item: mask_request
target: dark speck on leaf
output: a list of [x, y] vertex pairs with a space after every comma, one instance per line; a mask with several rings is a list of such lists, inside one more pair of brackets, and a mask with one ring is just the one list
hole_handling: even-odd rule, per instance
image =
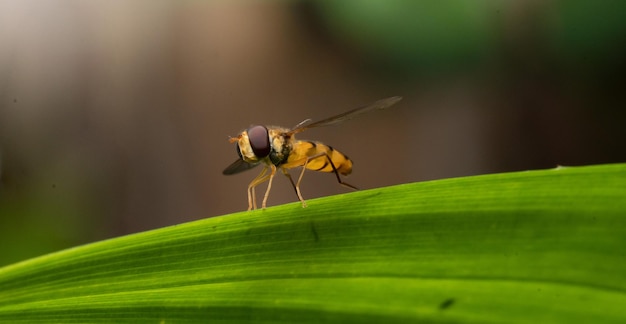
[[439, 305], [439, 309], [442, 310], [448, 309], [450, 307], [455, 303], [455, 300], [453, 298], [449, 298], [445, 300]]
[[314, 239], [317, 243], [319, 240], [319, 236], [315, 227], [314, 223], [312, 221], [311, 225], [311, 229], [312, 233], [314, 235]]

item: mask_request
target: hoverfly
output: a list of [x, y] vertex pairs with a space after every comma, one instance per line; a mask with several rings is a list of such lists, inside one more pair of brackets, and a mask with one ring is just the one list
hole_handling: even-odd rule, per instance
[[[304, 140], [296, 140], [294, 135], [310, 128], [333, 125], [343, 122], [365, 113], [390, 107], [403, 98], [396, 96], [377, 101], [369, 105], [357, 108], [323, 120], [312, 123], [308, 118], [291, 129], [273, 126], [254, 125], [243, 131], [238, 136], [229, 138], [230, 143], [237, 143], [236, 147], [239, 158], [223, 171], [224, 175], [236, 174], [263, 164], [264, 168], [258, 176], [251, 181], [248, 187], [248, 210], [257, 209], [255, 187], [268, 180], [268, 185], [262, 203], [262, 209], [266, 208], [266, 204], [274, 177], [278, 167], [290, 181], [303, 207], [307, 207], [301, 193], [300, 185], [305, 170], [334, 173], [339, 184], [356, 190], [357, 188], [343, 181], [339, 174], [346, 176], [352, 172], [352, 162], [347, 156], [331, 147], [319, 142]], [[303, 167], [298, 179], [295, 183], [288, 170], [297, 167]]]

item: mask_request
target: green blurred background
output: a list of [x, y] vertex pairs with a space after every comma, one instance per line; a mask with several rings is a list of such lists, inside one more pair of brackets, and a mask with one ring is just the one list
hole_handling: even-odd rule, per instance
[[[320, 119], [395, 94], [405, 98], [394, 108], [335, 127], [306, 131], [300, 138], [321, 140], [352, 157], [355, 171], [346, 181], [363, 189], [409, 182], [488, 173], [626, 161], [625, 77], [626, 73], [626, 1], [539, 0], [354, 1], [157, 1], [0, 0], [0, 266], [82, 243], [243, 210], [247, 207], [246, 187], [257, 171], [226, 177], [220, 172], [238, 156], [227, 139], [253, 123], [292, 126], [307, 118]], [[346, 192], [331, 175], [307, 173], [302, 188], [305, 199]], [[297, 201], [288, 182], [280, 176], [274, 183], [269, 205]]]

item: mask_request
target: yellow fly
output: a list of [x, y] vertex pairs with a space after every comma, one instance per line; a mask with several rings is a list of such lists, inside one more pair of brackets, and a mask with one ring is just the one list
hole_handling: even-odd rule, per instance
[[[341, 114], [313, 123], [308, 119], [290, 129], [280, 127], [256, 125], [252, 126], [235, 137], [230, 138], [230, 143], [237, 143], [237, 152], [240, 157], [223, 171], [223, 175], [232, 175], [252, 168], [260, 164], [264, 164], [263, 171], [248, 185], [248, 210], [257, 209], [255, 187], [264, 182], [269, 180], [261, 207], [265, 209], [273, 178], [278, 167], [288, 177], [303, 207], [307, 206], [301, 194], [300, 185], [305, 169], [323, 172], [333, 172], [340, 184], [357, 190], [357, 188], [341, 180], [339, 174], [346, 176], [352, 172], [352, 161], [345, 155], [329, 146], [319, 142], [295, 139], [295, 134], [311, 128], [338, 124], [367, 112], [388, 108], [403, 98], [396, 96], [377, 101], [369, 105], [357, 108]], [[294, 182], [288, 170], [297, 167], [303, 167], [298, 179], [294, 184]]]

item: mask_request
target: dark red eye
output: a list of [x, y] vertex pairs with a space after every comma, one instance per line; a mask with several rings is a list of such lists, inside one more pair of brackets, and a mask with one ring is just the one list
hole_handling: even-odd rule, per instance
[[257, 157], [262, 158], [268, 156], [271, 150], [267, 128], [263, 126], [251, 126], [247, 131], [250, 144], [252, 149], [254, 153]]

